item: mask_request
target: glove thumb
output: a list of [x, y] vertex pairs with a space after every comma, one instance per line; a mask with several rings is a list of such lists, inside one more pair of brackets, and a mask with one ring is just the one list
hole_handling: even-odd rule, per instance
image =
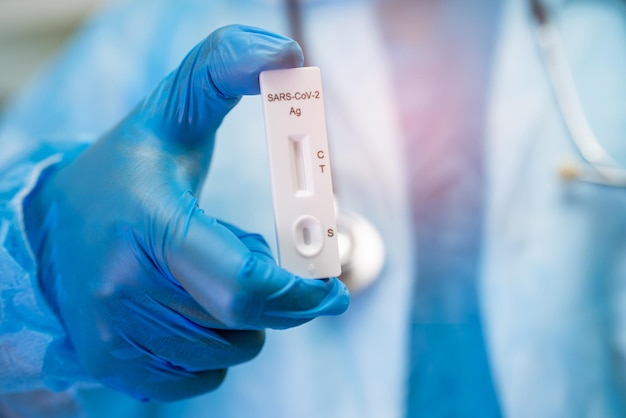
[[303, 54], [298, 44], [290, 39], [261, 29], [238, 25], [229, 25], [215, 31], [190, 51], [178, 68], [165, 78], [155, 90], [145, 98], [129, 117], [133, 126], [140, 125], [151, 130], [158, 138], [195, 147], [212, 146], [215, 132], [225, 116], [237, 103], [243, 95], [260, 94], [258, 76], [261, 71], [273, 69], [301, 66], [303, 62]]

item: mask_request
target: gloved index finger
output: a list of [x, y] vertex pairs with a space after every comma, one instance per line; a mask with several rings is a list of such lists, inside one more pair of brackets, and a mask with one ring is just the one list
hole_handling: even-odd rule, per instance
[[[273, 264], [255, 257], [250, 257], [241, 271], [240, 282], [246, 289], [240, 296], [242, 305], [249, 308], [239, 311], [240, 319], [256, 328], [268, 328], [281, 329], [296, 326], [320, 316], [343, 314], [348, 307], [350, 298], [346, 286], [336, 278], [320, 279], [302, 279]], [[255, 306], [254, 300], [261, 301], [263, 305]]]
[[347, 309], [349, 302], [349, 295], [346, 287], [336, 278], [317, 280], [300, 278], [277, 266], [269, 256], [261, 251], [255, 238], [249, 245], [250, 235], [221, 223], [197, 210], [183, 234], [173, 238], [170, 242], [167, 259], [168, 268], [171, 273], [204, 309], [227, 328], [240, 329], [287, 328], [301, 324], [321, 315], [339, 315]]
[[158, 135], [176, 141], [194, 144], [203, 142], [210, 139], [226, 114], [236, 105], [242, 95], [259, 94], [258, 76], [260, 72], [273, 69], [297, 67], [303, 65], [303, 54], [298, 44], [290, 39], [262, 29], [239, 25], [230, 25], [219, 29], [210, 34], [206, 39], [190, 51], [178, 68], [165, 78], [157, 88], [138, 106], [130, 117], [136, 121], [138, 117], [147, 125], [152, 127]]

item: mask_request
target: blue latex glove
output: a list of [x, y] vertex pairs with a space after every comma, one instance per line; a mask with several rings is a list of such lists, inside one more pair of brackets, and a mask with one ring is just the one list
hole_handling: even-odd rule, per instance
[[[70, 162], [59, 164], [46, 171], [24, 205], [26, 230], [40, 267], [40, 286], [67, 331], [68, 343], [47, 355], [62, 358], [74, 356], [91, 376], [106, 385], [141, 399], [175, 400], [211, 391], [222, 382], [227, 367], [252, 359], [262, 348], [265, 328], [290, 328], [319, 316], [340, 314], [347, 309], [350, 295], [338, 279], [303, 280], [276, 266], [264, 239], [213, 218], [198, 207], [196, 194], [208, 172], [216, 130], [227, 113], [243, 95], [259, 93], [258, 75], [260, 71], [302, 65], [302, 53], [295, 41], [251, 27], [229, 26], [216, 31], [190, 52], [178, 69], [171, 74], [114, 129]], [[250, 204], [243, 195], [240, 204]]]

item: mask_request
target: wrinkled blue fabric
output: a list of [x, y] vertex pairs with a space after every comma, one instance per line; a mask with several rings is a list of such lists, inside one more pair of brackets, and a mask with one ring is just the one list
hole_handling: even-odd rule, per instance
[[[0, 269], [2, 276], [0, 283], [0, 362], [0, 391], [5, 393], [45, 388], [46, 376], [42, 373], [44, 358], [49, 347], [60, 343], [65, 337], [65, 330], [50, 309], [37, 283], [36, 265], [32, 257], [25, 233], [22, 228], [22, 201], [28, 191], [34, 186], [40, 171], [47, 165], [55, 161], [53, 155], [62, 150], [71, 153], [79, 144], [57, 144], [54, 148], [43, 145], [29, 152], [29, 159], [6, 165], [0, 172], [0, 244]], [[84, 374], [72, 358], [64, 358], [64, 378], [73, 380], [84, 379]]]

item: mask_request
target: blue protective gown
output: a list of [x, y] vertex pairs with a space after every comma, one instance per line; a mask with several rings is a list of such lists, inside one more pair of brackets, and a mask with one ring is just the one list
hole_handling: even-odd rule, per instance
[[[64, 332], [33, 284], [36, 266], [24, 238], [20, 202], [36, 180], [39, 167], [57, 154], [79, 150], [116, 122], [177, 65], [188, 50], [215, 28], [229, 23], [251, 24], [284, 33], [288, 32], [282, 2], [174, 0], [130, 0], [118, 2], [95, 17], [56, 61], [7, 109], [0, 126], [0, 408], [0, 415], [71, 416], [82, 411], [90, 416], [140, 416], [403, 417], [409, 360], [408, 339], [415, 248], [413, 242], [401, 134], [374, 2], [306, 2], [305, 15], [308, 52], [323, 72], [334, 173], [340, 205], [367, 216], [380, 231], [386, 244], [386, 264], [380, 279], [364, 292], [354, 295], [349, 311], [340, 317], [320, 318], [293, 330], [269, 333], [263, 352], [253, 361], [231, 369], [219, 390], [191, 400], [167, 404], [140, 403], [90, 382], [73, 358], [59, 363], [59, 373], [78, 382], [62, 392], [47, 391], [51, 379], [40, 370], [47, 347], [60, 340]], [[488, 357], [502, 414], [513, 417], [625, 416], [626, 287], [626, 191], [579, 183], [564, 184], [555, 171], [562, 158], [577, 155], [554, 101], [534, 40], [526, 0], [505, 1], [489, 89], [484, 145], [486, 170], [484, 230], [478, 289]], [[552, 2], [583, 102], [595, 134], [615, 159], [626, 165], [626, 76], [626, 11], [621, 1]], [[260, 99], [247, 96], [226, 119], [220, 130], [211, 170], [202, 195], [202, 206], [212, 215], [272, 238], [272, 213]]]

